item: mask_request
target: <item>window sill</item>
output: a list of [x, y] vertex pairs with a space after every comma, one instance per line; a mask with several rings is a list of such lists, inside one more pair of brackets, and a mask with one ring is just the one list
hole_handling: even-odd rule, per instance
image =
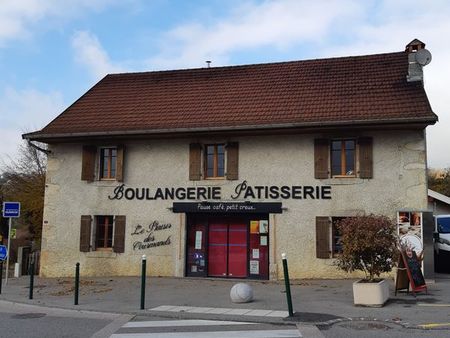
[[97, 251], [91, 251], [86, 254], [87, 257], [90, 258], [115, 258], [117, 257], [117, 253], [116, 253], [111, 250], [101, 250]]
[[356, 177], [342, 176], [338, 177], [334, 176], [336, 177], [325, 179], [323, 179], [322, 182], [327, 185], [347, 185], [360, 184], [364, 182], [366, 180]]

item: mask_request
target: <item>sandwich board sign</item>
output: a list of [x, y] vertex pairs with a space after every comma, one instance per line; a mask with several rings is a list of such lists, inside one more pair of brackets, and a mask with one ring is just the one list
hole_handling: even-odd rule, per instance
[[2, 210], [4, 219], [5, 218], [16, 218], [20, 217], [20, 202], [4, 202], [3, 205], [3, 210]]

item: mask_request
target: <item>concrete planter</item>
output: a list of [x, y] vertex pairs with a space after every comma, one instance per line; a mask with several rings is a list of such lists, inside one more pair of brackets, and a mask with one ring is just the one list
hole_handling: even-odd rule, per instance
[[385, 304], [389, 297], [389, 286], [386, 280], [381, 280], [380, 282], [368, 283], [357, 281], [353, 283], [353, 288], [354, 304], [357, 305], [379, 307], [381, 307]]

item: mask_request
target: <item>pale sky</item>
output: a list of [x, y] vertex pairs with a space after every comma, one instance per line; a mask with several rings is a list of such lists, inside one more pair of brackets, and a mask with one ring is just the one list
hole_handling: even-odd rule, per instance
[[205, 67], [205, 60], [212, 60], [214, 66], [260, 63], [403, 51], [406, 44], [415, 38], [425, 42], [433, 57], [432, 62], [424, 68], [426, 90], [433, 110], [440, 117], [437, 124], [427, 128], [428, 163], [430, 167], [450, 167], [450, 97], [447, 86], [450, 76], [450, 42], [450, 1], [439, 0], [419, 1], [412, 0], [370, 1], [350, 0], [328, 1], [280, 0], [276, 1], [214, 0], [181, 1], [159, 0], [0, 0], [0, 161], [7, 162], [9, 157], [14, 157], [23, 132], [33, 131], [42, 128], [89, 89], [107, 73]]

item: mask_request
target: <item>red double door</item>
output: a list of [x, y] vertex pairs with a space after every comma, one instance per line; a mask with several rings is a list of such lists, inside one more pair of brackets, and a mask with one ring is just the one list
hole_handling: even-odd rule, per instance
[[248, 277], [247, 266], [248, 259], [247, 255], [248, 251], [248, 225], [244, 222], [234, 222], [230, 223], [220, 222], [212, 222], [209, 224], [208, 245], [208, 275], [216, 277]]

